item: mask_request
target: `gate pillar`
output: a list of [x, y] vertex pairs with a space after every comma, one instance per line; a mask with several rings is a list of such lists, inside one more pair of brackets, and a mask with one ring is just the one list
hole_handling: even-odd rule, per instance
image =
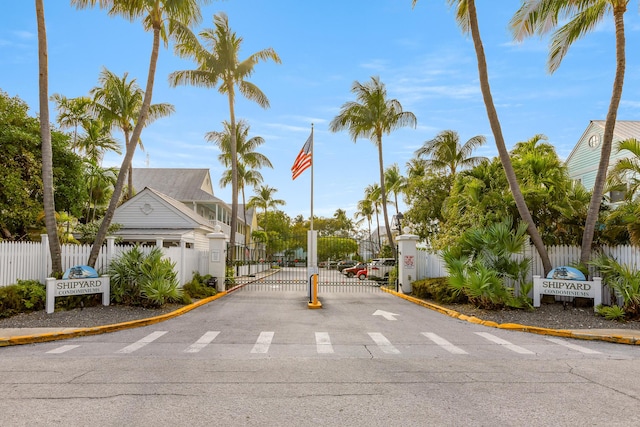
[[419, 238], [417, 235], [409, 234], [402, 234], [397, 237], [396, 240], [398, 244], [398, 268], [399, 292], [409, 294], [412, 292], [412, 287], [411, 282], [416, 280], [417, 269], [416, 266], [416, 259], [417, 251], [416, 246]]
[[213, 232], [206, 235], [209, 240], [209, 274], [217, 279], [217, 291], [222, 292], [226, 290], [225, 280], [226, 274], [226, 235], [222, 232], [220, 226], [216, 225]]

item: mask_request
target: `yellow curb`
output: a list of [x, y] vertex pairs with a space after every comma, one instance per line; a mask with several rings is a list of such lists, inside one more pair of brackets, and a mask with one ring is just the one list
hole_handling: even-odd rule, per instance
[[381, 287], [382, 290], [389, 293], [414, 303], [449, 316], [472, 323], [495, 328], [553, 336], [586, 340], [596, 340], [622, 344], [635, 345], [640, 345], [640, 339], [622, 334], [612, 334], [608, 335], [596, 334], [592, 334], [588, 332], [580, 332], [569, 330], [561, 330], [530, 326], [510, 323], [500, 324], [490, 321], [485, 321], [473, 316], [468, 316], [460, 313], [414, 297], [399, 293], [393, 290], [387, 288]]
[[198, 301], [165, 314], [148, 318], [97, 327], [83, 328], [79, 328], [61, 332], [54, 332], [32, 335], [19, 336], [4, 338], [0, 338], [0, 347], [13, 345], [17, 345], [52, 341], [85, 336], [95, 335], [154, 324], [179, 316], [210, 302], [227, 295], [226, 290], [215, 295]]

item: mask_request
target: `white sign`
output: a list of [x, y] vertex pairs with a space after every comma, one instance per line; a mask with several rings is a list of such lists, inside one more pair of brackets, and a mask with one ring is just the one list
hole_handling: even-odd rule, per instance
[[414, 269], [415, 265], [415, 256], [411, 255], [404, 255], [404, 267], [407, 269]]
[[103, 293], [103, 305], [108, 307], [110, 300], [110, 278], [107, 276], [102, 276], [98, 278], [68, 279], [58, 280], [51, 278], [46, 278], [46, 305], [47, 313], [53, 313], [55, 309], [55, 297], [75, 295], [83, 295]]
[[561, 296], [594, 298], [594, 308], [602, 303], [602, 279], [596, 276], [593, 281], [564, 280], [543, 278], [539, 276], [534, 276], [533, 303], [534, 307], [540, 307], [540, 295], [543, 294]]

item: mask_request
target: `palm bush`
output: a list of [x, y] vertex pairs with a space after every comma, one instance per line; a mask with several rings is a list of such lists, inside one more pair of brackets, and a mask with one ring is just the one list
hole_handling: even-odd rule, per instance
[[111, 298], [113, 302], [120, 304], [150, 306], [160, 306], [167, 302], [179, 302], [183, 300], [182, 288], [180, 289], [174, 269], [175, 265], [168, 260], [163, 258], [163, 252], [158, 248], [154, 248], [147, 256], [138, 245], [130, 250], [122, 254], [112, 262], [107, 271], [111, 281]]
[[[443, 258], [449, 272], [448, 283], [455, 296], [466, 295], [471, 303], [481, 308], [494, 309], [506, 306], [517, 308], [531, 308], [531, 302], [527, 295], [531, 287], [525, 280], [530, 267], [530, 258], [518, 259], [515, 255], [520, 254], [527, 240], [526, 224], [522, 223], [512, 230], [512, 219], [507, 217], [502, 221], [483, 228], [468, 229], [456, 243], [443, 251]], [[520, 288], [520, 295], [516, 296], [510, 283]]]
[[604, 254], [600, 253], [589, 264], [597, 268], [602, 276], [604, 284], [608, 285], [612, 289], [616, 296], [622, 299], [622, 307], [628, 320], [635, 319], [640, 317], [640, 271], [635, 271], [626, 265], [619, 264], [615, 259]]

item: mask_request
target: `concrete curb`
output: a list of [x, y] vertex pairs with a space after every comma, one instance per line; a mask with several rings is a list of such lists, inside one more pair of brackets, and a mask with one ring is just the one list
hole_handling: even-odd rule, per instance
[[640, 345], [640, 337], [631, 334], [621, 333], [594, 332], [587, 330], [561, 330], [538, 327], [508, 323], [499, 324], [492, 321], [486, 321], [473, 316], [468, 316], [460, 313], [414, 297], [399, 293], [393, 290], [382, 287], [381, 289], [386, 292], [414, 303], [449, 316], [454, 318], [489, 327], [539, 334], [544, 335], [587, 340], [596, 340], [629, 345]]
[[149, 318], [96, 327], [86, 328], [69, 329], [59, 332], [52, 332], [40, 334], [9, 337], [7, 338], [0, 338], [0, 347], [7, 346], [53, 341], [78, 337], [85, 336], [95, 335], [149, 325], [159, 323], [186, 313], [196, 308], [227, 295], [226, 290], [215, 295], [198, 301], [178, 309], [172, 312]]

